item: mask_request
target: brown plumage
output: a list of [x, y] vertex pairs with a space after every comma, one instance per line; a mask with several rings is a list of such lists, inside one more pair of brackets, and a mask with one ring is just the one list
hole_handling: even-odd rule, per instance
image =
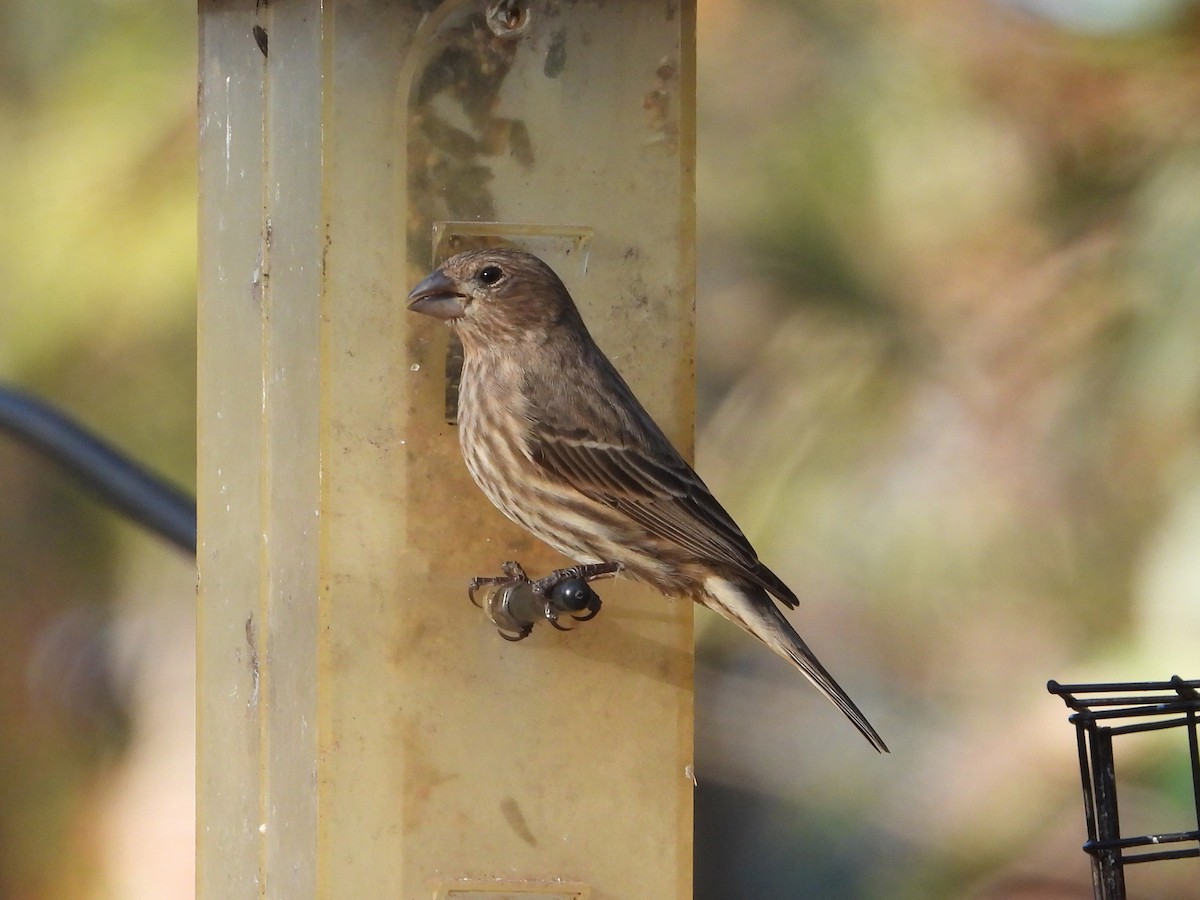
[[459, 436], [464, 459], [474, 480], [499, 510], [564, 555], [582, 563], [619, 562], [625, 571], [668, 595], [685, 597], [708, 606], [754, 635], [801, 670], [855, 725], [877, 750], [887, 751], [884, 742], [783, 616], [771, 597], [790, 609], [799, 605], [795, 594], [759, 560], [746, 537], [662, 432], [591, 337], [569, 293], [552, 269], [535, 256], [512, 249], [468, 251], [452, 257], [411, 291], [409, 309], [448, 321], [463, 343], [464, 361], [459, 398]]

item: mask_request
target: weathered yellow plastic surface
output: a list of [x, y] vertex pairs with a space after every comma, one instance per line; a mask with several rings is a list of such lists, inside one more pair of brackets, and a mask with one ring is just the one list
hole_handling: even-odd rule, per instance
[[691, 896], [692, 610], [626, 581], [598, 583], [605, 605], [598, 618], [565, 635], [541, 625], [524, 643], [507, 644], [465, 596], [466, 581], [514, 558], [538, 575], [565, 562], [494, 512], [468, 478], [447, 413], [446, 328], [405, 311], [405, 293], [441, 256], [481, 241], [504, 240], [542, 254], [563, 275], [600, 343], [682, 450], [691, 447], [693, 244], [692, 200], [694, 3], [671, 0], [543, 0], [507, 9], [486, 2], [201, 0], [201, 87], [198, 892], [204, 900], [339, 898], [681, 898]]

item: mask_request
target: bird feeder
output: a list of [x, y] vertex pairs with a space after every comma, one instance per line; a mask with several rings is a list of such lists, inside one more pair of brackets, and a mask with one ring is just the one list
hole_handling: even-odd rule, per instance
[[441, 259], [464, 247], [502, 243], [535, 252], [561, 274], [595, 337], [678, 447], [689, 450], [693, 425], [693, 314], [694, 4], [688, 0], [492, 0], [200, 0], [200, 155], [198, 588], [198, 896], [204, 900], [248, 898], [676, 898], [691, 897], [692, 608], [621, 579], [597, 583], [604, 611], [567, 633], [540, 627], [521, 643], [507, 643], [466, 596], [471, 577], [496, 574], [507, 559], [541, 574], [566, 563], [497, 513], [469, 480], [454, 433], [456, 355], [446, 328], [405, 311], [405, 293]]

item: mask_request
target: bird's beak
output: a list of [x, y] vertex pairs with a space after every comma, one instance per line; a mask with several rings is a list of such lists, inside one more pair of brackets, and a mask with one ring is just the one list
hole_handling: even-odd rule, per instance
[[420, 313], [432, 316], [439, 319], [448, 320], [462, 317], [465, 311], [463, 294], [456, 289], [456, 282], [438, 269], [417, 284], [408, 296], [408, 309]]

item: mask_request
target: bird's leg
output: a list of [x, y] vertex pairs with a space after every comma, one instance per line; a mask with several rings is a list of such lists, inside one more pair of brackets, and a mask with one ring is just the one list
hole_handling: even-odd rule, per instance
[[[577, 621], [587, 621], [595, 617], [601, 606], [601, 600], [589, 584], [591, 580], [614, 575], [621, 569], [618, 563], [585, 564], [557, 570], [536, 581], [532, 581], [517, 561], [507, 561], [501, 567], [503, 575], [472, 578], [468, 586], [468, 596], [475, 605], [484, 608], [504, 639], [511, 641], [520, 641], [530, 634], [536, 621], [545, 620], [558, 630], [571, 630], [558, 623], [559, 613], [566, 612]], [[485, 608], [475, 594], [482, 587], [492, 587]], [[586, 609], [586, 615], [577, 615]]]

